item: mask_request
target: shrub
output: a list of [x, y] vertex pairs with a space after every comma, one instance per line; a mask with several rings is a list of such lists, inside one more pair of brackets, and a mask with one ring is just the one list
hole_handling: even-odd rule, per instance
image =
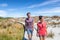
[[50, 33], [46, 36], [49, 38], [53, 38], [54, 37], [54, 33], [50, 32], [52, 33]]

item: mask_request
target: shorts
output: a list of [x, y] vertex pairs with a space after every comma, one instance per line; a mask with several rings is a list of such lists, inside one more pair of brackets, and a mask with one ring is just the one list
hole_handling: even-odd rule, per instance
[[28, 35], [32, 35], [33, 34], [33, 30], [31, 29], [27, 29], [27, 33]]

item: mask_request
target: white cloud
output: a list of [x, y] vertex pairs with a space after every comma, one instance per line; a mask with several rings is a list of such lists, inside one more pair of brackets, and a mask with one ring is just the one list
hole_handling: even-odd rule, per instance
[[60, 13], [60, 7], [56, 7], [54, 8], [42, 11], [38, 11], [41, 13]]
[[24, 17], [23, 13], [20, 13], [16, 12], [18, 13], [14, 13], [8, 14], [7, 18], [8, 17], [14, 17], [15, 18], [20, 17]]
[[49, 9], [41, 10], [33, 12], [34, 13], [37, 15], [45, 15], [48, 16], [46, 15], [50, 16], [55, 15], [59, 15], [60, 17], [60, 7], [54, 7], [56, 8]]
[[7, 4], [0, 4], [1, 7], [7, 7], [9, 5]]
[[26, 8], [32, 8], [44, 6], [50, 4], [55, 3], [60, 1], [60, 0], [51, 0], [38, 4], [32, 5]]
[[14, 11], [18, 9], [16, 9], [8, 9], [8, 11]]
[[7, 14], [7, 12], [3, 10], [0, 10], [0, 16], [5, 17]]

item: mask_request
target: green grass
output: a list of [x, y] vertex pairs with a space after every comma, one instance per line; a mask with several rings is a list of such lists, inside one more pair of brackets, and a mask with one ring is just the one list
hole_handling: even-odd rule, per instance
[[13, 40], [13, 38], [12, 37], [7, 35], [8, 34], [0, 34], [0, 40]]
[[[0, 40], [22, 40], [23, 38], [24, 32], [23, 25], [22, 25], [18, 23], [14, 23], [10, 24], [8, 21], [10, 20], [5, 19], [1, 19], [0, 17]], [[6, 24], [7, 22], [7, 26]]]
[[8, 28], [4, 29], [5, 30], [1, 33], [0, 34], [0, 40], [22, 40], [23, 39], [23, 35], [24, 31], [23, 28], [19, 29], [15, 28]]

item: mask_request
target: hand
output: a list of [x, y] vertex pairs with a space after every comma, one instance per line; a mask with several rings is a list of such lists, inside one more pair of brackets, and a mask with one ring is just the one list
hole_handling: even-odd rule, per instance
[[48, 36], [48, 33], [46, 33], [46, 36]]
[[34, 28], [31, 29], [34, 31]]
[[36, 35], [39, 36], [38, 32]]
[[25, 29], [26, 30], [27, 30], [26, 26]]
[[32, 25], [32, 29], [34, 32], [34, 27]]

